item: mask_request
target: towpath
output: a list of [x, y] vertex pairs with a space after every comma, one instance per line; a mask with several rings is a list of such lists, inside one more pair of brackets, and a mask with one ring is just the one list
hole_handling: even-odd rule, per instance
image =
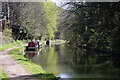
[[3, 51], [0, 51], [0, 67], [2, 67], [2, 68], [8, 76], [10, 79], [19, 80], [27, 80], [25, 79], [30, 80], [38, 80], [36, 79], [33, 77], [32, 78], [32, 74], [31, 74], [20, 64], [18, 64], [20, 63], [16, 61], [12, 58], [11, 57], [8, 53], [8, 51], [12, 50], [16, 48], [19, 48], [24, 46], [26, 45], [24, 45], [17, 47], [8, 49]]

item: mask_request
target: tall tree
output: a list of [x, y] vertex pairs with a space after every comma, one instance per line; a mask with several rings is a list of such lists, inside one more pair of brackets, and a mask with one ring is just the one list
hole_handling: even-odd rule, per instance
[[58, 10], [57, 10], [58, 8], [54, 3], [50, 2], [32, 3], [22, 3], [16, 2], [18, 3], [9, 3], [11, 11], [11, 16], [10, 21], [11, 19], [11, 25], [13, 29], [13, 34], [15, 37], [15, 39], [19, 39], [34, 38], [41, 36], [44, 38], [42, 39], [47, 38], [45, 39], [50, 39], [54, 37], [54, 32], [58, 30], [57, 29], [56, 26], [58, 17], [57, 16]]
[[54, 34], [57, 30], [56, 26], [57, 26], [58, 12], [58, 7], [52, 2], [43, 2], [43, 9], [45, 14], [44, 15], [44, 21], [46, 24], [46, 26], [47, 30], [45, 34], [47, 39], [51, 39], [55, 37]]
[[[65, 26], [70, 30], [71, 34], [66, 34], [67, 32], [64, 33], [67, 35], [71, 35], [71, 37], [67, 37], [71, 42], [72, 43], [77, 47], [87, 48], [91, 49], [95, 49], [99, 51], [112, 51], [115, 47], [115, 46], [119, 46], [114, 44], [118, 43], [119, 35], [117, 35], [119, 30], [119, 18], [120, 14], [119, 12], [120, 8], [119, 3], [90, 3], [72, 2], [66, 3], [73, 6], [72, 7], [69, 11], [69, 13], [74, 14], [75, 16], [73, 21], [73, 17], [71, 20], [67, 21], [66, 22]], [[62, 28], [65, 29], [67, 28]], [[113, 48], [113, 44], [114, 46]]]

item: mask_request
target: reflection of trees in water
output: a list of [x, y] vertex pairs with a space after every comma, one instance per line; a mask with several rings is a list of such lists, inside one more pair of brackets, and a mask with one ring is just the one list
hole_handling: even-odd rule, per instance
[[115, 62], [113, 60], [113, 56], [111, 54], [103, 53], [98, 53], [94, 51], [86, 50], [82, 50], [79, 48], [75, 48], [69, 47], [67, 46], [66, 48], [71, 50], [72, 51], [69, 53], [73, 53], [70, 55], [74, 55], [73, 56], [68, 58], [71, 58], [73, 60], [73, 64], [71, 64], [73, 69], [77, 72], [82, 73], [80, 72], [85, 73], [98, 73], [111, 75], [115, 74], [113, 75], [119, 75], [120, 71], [120, 69], [116, 68], [114, 64]]
[[58, 55], [56, 51], [55, 52], [55, 47], [53, 46], [47, 46], [43, 48], [42, 47], [42, 52], [44, 55], [44, 59], [45, 57], [46, 63], [44, 64], [48, 65], [46, 67], [49, 72], [52, 72], [56, 74], [58, 73], [58, 65], [57, 67]]
[[38, 54], [39, 56], [39, 51], [25, 51], [25, 53], [24, 57], [29, 58], [27, 59], [33, 60], [33, 58], [35, 58]]
[[57, 75], [58, 73], [65, 72], [65, 71], [72, 72], [69, 70], [73, 70], [76, 72], [74, 73], [83, 74], [89, 74], [87, 73], [98, 74], [113, 75], [119, 75], [120, 69], [115, 68], [113, 64], [114, 62], [112, 60], [111, 53], [110, 55], [103, 53], [97, 53], [93, 51], [83, 50], [82, 50], [79, 48], [74, 48], [67, 45], [52, 45], [50, 46], [43, 46], [41, 51], [39, 55], [39, 56], [36, 57], [35, 62], [43, 66], [43, 68], [49, 72], [51, 72]]

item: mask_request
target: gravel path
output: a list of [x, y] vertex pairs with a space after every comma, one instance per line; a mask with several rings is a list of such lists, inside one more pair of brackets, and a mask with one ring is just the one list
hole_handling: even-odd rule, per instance
[[2, 68], [10, 78], [11, 79], [18, 80], [22, 80], [20, 79], [25, 80], [38, 80], [33, 77], [32, 76], [31, 74], [27, 72], [25, 68], [24, 69], [22, 65], [21, 65], [16, 61], [12, 58], [11, 57], [8, 53], [8, 51], [13, 50], [11, 49], [19, 48], [24, 46], [26, 45], [21, 45], [23, 46], [8, 49], [0, 52], [0, 67], [2, 67]]

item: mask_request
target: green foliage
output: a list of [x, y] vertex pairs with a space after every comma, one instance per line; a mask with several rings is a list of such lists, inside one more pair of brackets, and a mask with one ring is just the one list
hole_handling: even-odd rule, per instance
[[24, 41], [20, 41], [19, 40], [15, 41], [11, 42], [13, 43], [9, 42], [11, 43], [5, 43], [7, 44], [0, 45], [0, 51], [2, 51], [6, 49], [15, 47], [20, 46], [26, 44]]
[[54, 3], [50, 2], [43, 2], [39, 3], [10, 3], [11, 7], [9, 8], [11, 8], [11, 12], [14, 13], [15, 16], [12, 16], [11, 14], [12, 19], [11, 17], [12, 26], [11, 26], [13, 29], [13, 34], [16, 40], [17, 39], [21, 39], [19, 40], [26, 39], [31, 39], [36, 38], [40, 36], [42, 36], [43, 39], [49, 39], [54, 38], [54, 34], [57, 30], [57, 28], [56, 28], [58, 16], [57, 17], [58, 12], [58, 8]]
[[57, 30], [56, 25], [57, 25], [58, 13], [58, 8], [54, 3], [50, 2], [44, 2], [42, 3], [43, 5], [43, 9], [45, 13], [44, 14], [44, 21], [46, 24], [46, 26], [45, 26], [47, 29], [46, 34], [45, 32], [47, 39], [49, 39], [54, 38], [54, 34]]
[[6, 73], [0, 68], [0, 80], [7, 80], [5, 79], [10, 80], [6, 78], [8, 78], [8, 77]]
[[12, 42], [13, 41], [12, 34], [12, 30], [7, 28], [6, 27], [4, 31], [3, 29], [3, 35], [6, 37], [2, 40], [4, 40], [8, 43]]
[[119, 24], [120, 26], [119, 19], [118, 19], [120, 16], [119, 9], [120, 11], [119, 4], [119, 3], [87, 3], [79, 3], [75, 2], [71, 3], [67, 3], [74, 6], [74, 9], [69, 12], [70, 13], [76, 17], [73, 18], [68, 20], [65, 25], [66, 27], [67, 28], [62, 28], [65, 30], [61, 33], [65, 33], [60, 35], [65, 35], [65, 38], [69, 40], [73, 46], [85, 48], [90, 49], [96, 49], [102, 51], [112, 51], [114, 49], [118, 51], [120, 50], [115, 48], [117, 48], [120, 47], [119, 45], [117, 45], [119, 42], [119, 32], [118, 32], [120, 29]]
[[31, 39], [35, 38], [39, 36], [41, 36], [41, 35], [45, 30], [43, 19], [43, 14], [41, 3], [23, 3], [25, 2], [21, 3], [18, 3], [14, 2], [16, 3], [12, 2], [14, 3], [9, 3], [11, 11], [11, 13], [15, 14], [13, 15], [11, 15], [11, 20], [10, 18], [11, 22], [11, 25], [13, 25], [9, 27], [13, 27], [12, 28], [13, 33], [12, 31], [14, 38], [14, 39], [18, 39], [20, 40], [27, 39]]

